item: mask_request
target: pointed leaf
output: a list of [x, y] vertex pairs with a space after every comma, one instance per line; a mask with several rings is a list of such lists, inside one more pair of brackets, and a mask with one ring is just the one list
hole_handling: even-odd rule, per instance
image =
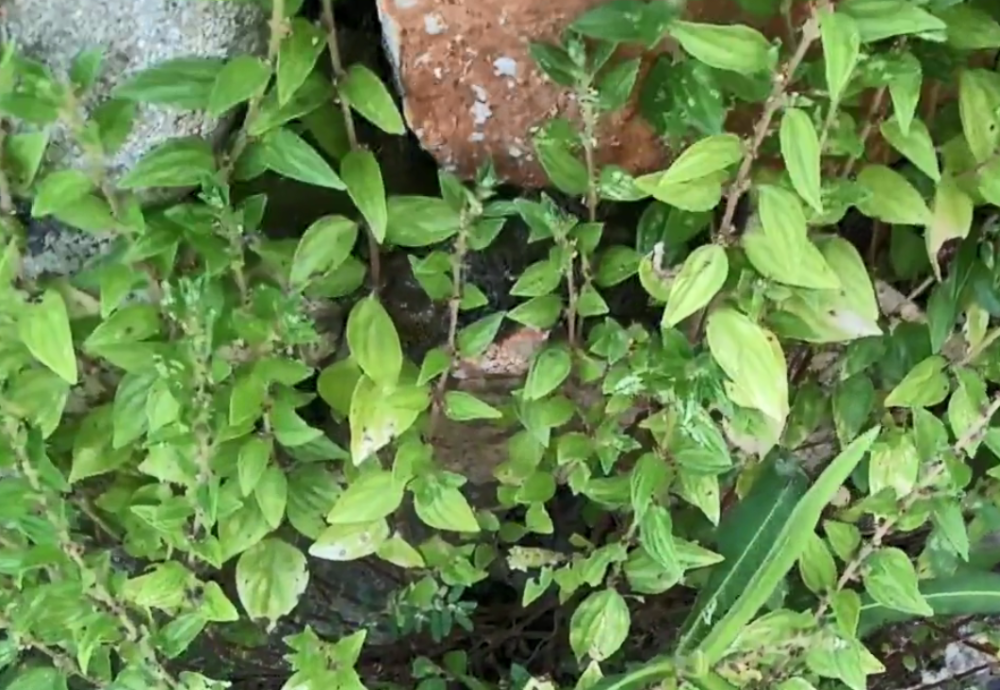
[[51, 289], [46, 291], [37, 304], [28, 305], [18, 320], [18, 331], [20, 339], [33, 357], [50, 369], [71, 385], [76, 385], [79, 379], [77, 363], [73, 345], [68, 312], [62, 296], [59, 292]]
[[800, 196], [819, 214], [823, 214], [820, 173], [820, 152], [819, 137], [811, 119], [805, 111], [795, 108], [788, 108], [783, 114], [780, 129], [780, 143], [782, 155], [793, 186]]

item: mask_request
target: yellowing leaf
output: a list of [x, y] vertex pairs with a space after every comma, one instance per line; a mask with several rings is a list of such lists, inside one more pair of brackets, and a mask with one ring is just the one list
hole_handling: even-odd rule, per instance
[[821, 194], [820, 163], [820, 150], [819, 137], [812, 121], [805, 111], [795, 108], [788, 108], [783, 114], [779, 134], [782, 156], [793, 186], [800, 196], [819, 214], [823, 213]]
[[710, 244], [698, 248], [689, 255], [672, 285], [662, 319], [662, 327], [669, 328], [708, 305], [724, 284], [728, 273], [729, 264], [725, 250], [719, 245]]
[[925, 235], [928, 255], [938, 281], [942, 280], [941, 270], [938, 260], [939, 251], [948, 241], [965, 239], [972, 226], [974, 206], [973, 200], [960, 189], [954, 178], [949, 175], [943, 178], [936, 189], [933, 214]]
[[707, 341], [712, 355], [732, 382], [729, 388], [732, 397], [741, 399], [739, 404], [759, 410], [769, 417], [783, 424], [789, 412], [787, 370], [785, 358], [773, 335], [736, 310], [726, 307], [714, 311], [708, 318], [706, 330]]
[[857, 182], [868, 194], [867, 198], [857, 204], [859, 210], [866, 215], [886, 223], [905, 225], [924, 225], [930, 217], [930, 212], [923, 198], [910, 182], [898, 172], [884, 165], [866, 165], [858, 175]]
[[806, 218], [801, 203], [795, 194], [774, 185], [764, 185], [759, 188], [759, 212], [749, 220], [747, 230], [742, 237], [742, 244], [751, 263], [761, 274], [783, 284], [814, 289], [836, 289], [840, 287], [839, 282], [816, 247], [808, 238]]
[[309, 548], [309, 554], [321, 559], [335, 561], [347, 561], [356, 560], [374, 554], [389, 537], [390, 531], [385, 518], [369, 522], [340, 524], [329, 526]]
[[959, 107], [963, 131], [971, 151], [977, 163], [982, 164], [988, 161], [995, 152], [1000, 142], [1000, 105], [1000, 74], [981, 69], [966, 69], [961, 72], [959, 79]]

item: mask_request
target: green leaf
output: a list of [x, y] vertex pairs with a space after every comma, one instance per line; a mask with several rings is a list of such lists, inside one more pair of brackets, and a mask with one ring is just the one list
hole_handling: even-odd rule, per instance
[[724, 130], [726, 106], [722, 89], [719, 84], [718, 72], [696, 60], [686, 60], [675, 63], [671, 56], [665, 54], [657, 57], [642, 82], [639, 97], [639, 109], [644, 119], [662, 136], [679, 136], [688, 132], [690, 128], [703, 135], [721, 134]]
[[707, 342], [712, 355], [731, 381], [728, 392], [733, 403], [759, 410], [783, 427], [789, 411], [787, 369], [784, 356], [771, 334], [734, 309], [726, 307], [714, 311], [708, 318], [706, 330]]
[[563, 121], [551, 121], [537, 131], [532, 140], [538, 160], [553, 185], [565, 194], [578, 195], [586, 194], [591, 182], [586, 165], [574, 153], [573, 149], [578, 140], [574, 131], [571, 136], [566, 136], [559, 126]]
[[643, 176], [637, 179], [637, 185], [655, 196], [653, 188], [692, 182], [724, 170], [742, 160], [744, 153], [743, 145], [739, 137], [734, 134], [727, 133], [710, 136], [702, 139], [689, 147], [676, 158], [666, 172]]
[[404, 486], [394, 477], [392, 472], [383, 470], [375, 470], [362, 475], [353, 481], [339, 497], [327, 517], [327, 521], [331, 524], [369, 523], [391, 515], [403, 502]]
[[728, 275], [729, 265], [725, 250], [719, 245], [710, 244], [695, 249], [688, 257], [672, 284], [661, 322], [662, 327], [671, 328], [709, 304], [723, 286]]
[[479, 524], [467, 500], [460, 490], [451, 486], [419, 480], [414, 482], [413, 491], [414, 509], [419, 519], [428, 526], [440, 530], [468, 533], [476, 533], [480, 531]]
[[482, 318], [476, 321], [460, 330], [457, 336], [457, 342], [459, 353], [463, 358], [474, 358], [483, 354], [494, 341], [505, 316], [503, 312], [498, 312]]
[[786, 189], [772, 185], [763, 185], [758, 189], [759, 211], [757, 218], [751, 217], [742, 241], [743, 246], [751, 263], [762, 275], [784, 284], [820, 290], [836, 290], [842, 286], [818, 248], [809, 240], [806, 216], [798, 197]]
[[358, 232], [357, 223], [343, 216], [332, 215], [323, 217], [313, 222], [305, 231], [296, 246], [289, 275], [289, 282], [295, 289], [302, 289], [314, 275], [336, 270], [347, 260], [356, 243]]
[[673, 533], [673, 523], [669, 512], [662, 506], [654, 505], [649, 508], [640, 519], [639, 540], [641, 545], [653, 560], [667, 573], [676, 575], [678, 582], [683, 571]]
[[799, 571], [804, 584], [813, 592], [820, 595], [834, 590], [837, 582], [837, 571], [833, 557], [823, 539], [814, 532], [807, 535], [804, 547], [798, 561]]
[[944, 401], [950, 391], [950, 383], [945, 372], [948, 362], [943, 356], [933, 355], [923, 360], [911, 369], [902, 380], [887, 396], [884, 403], [885, 407], [904, 407], [909, 408], [918, 407], [927, 408], [932, 407]]
[[273, 452], [273, 443], [270, 438], [266, 438], [254, 436], [245, 441], [239, 449], [237, 473], [241, 494], [247, 497], [253, 492], [268, 466]]
[[630, 60], [625, 60], [616, 64], [602, 74], [596, 86], [598, 97], [598, 104], [601, 109], [607, 112], [617, 111], [626, 105], [635, 85], [641, 64], [641, 58], [634, 58]]
[[970, 150], [977, 164], [984, 164], [990, 160], [1000, 143], [1000, 75], [982, 69], [967, 69], [962, 71], [959, 77], [959, 105], [962, 128]]
[[820, 148], [819, 137], [811, 119], [805, 111], [795, 108], [789, 108], [784, 111], [780, 128], [780, 145], [783, 159], [793, 186], [800, 196], [819, 214], [823, 213], [820, 171]]
[[31, 211], [32, 217], [39, 218], [53, 213], [73, 204], [82, 197], [90, 193], [94, 187], [94, 183], [84, 172], [74, 169], [58, 170], [49, 174], [40, 182], [36, 190]]
[[930, 217], [930, 212], [922, 196], [904, 176], [887, 166], [870, 164], [864, 167], [858, 175], [857, 182], [868, 194], [867, 198], [857, 204], [858, 209], [867, 216], [890, 224], [911, 225], [925, 225]]
[[669, 27], [669, 34], [678, 41], [685, 51], [699, 61], [717, 69], [731, 71], [746, 75], [753, 75], [761, 72], [770, 71], [774, 68], [775, 62], [770, 43], [761, 33], [750, 27], [738, 24], [724, 25], [698, 23], [686, 21], [673, 21]]
[[347, 187], [333, 169], [311, 145], [290, 129], [282, 127], [267, 133], [263, 139], [263, 157], [266, 167], [274, 172], [305, 183], [337, 190], [343, 190]]
[[77, 385], [79, 378], [67, 308], [61, 294], [53, 289], [45, 291], [40, 301], [32, 305], [28, 305], [18, 319], [18, 334], [22, 342], [34, 358], [51, 370], [70, 385]]
[[912, 35], [933, 36], [940, 34], [939, 40], [943, 40], [946, 27], [945, 23], [909, 0], [845, 0], [837, 5], [837, 11], [851, 16], [856, 22], [863, 43], [872, 43], [896, 36]]
[[360, 559], [374, 554], [389, 537], [389, 526], [384, 518], [370, 522], [332, 525], [324, 530], [309, 549], [309, 554], [318, 558], [335, 561], [348, 561]]
[[[539, 330], [545, 330], [550, 328], [555, 324], [563, 310], [563, 300], [559, 295], [550, 293], [532, 298], [522, 303], [508, 313], [508, 318], [523, 325]], [[579, 302], [583, 302], [582, 295], [578, 301], [578, 313], [582, 313]]]
[[460, 229], [460, 217], [444, 199], [436, 197], [414, 196], [392, 196], [387, 202], [387, 218], [386, 241], [401, 247], [423, 247], [442, 242], [454, 236]]
[[217, 76], [208, 101], [208, 114], [213, 117], [219, 117], [232, 108], [251, 99], [265, 88], [271, 77], [271, 70], [269, 65], [260, 59], [249, 55], [241, 55], [229, 60]]
[[316, 540], [326, 527], [324, 520], [341, 489], [332, 474], [323, 464], [312, 463], [304, 465], [299, 465], [292, 469], [288, 477], [288, 503], [286, 509], [288, 521], [298, 532], [311, 540]]
[[[1000, 614], [1000, 574], [991, 572], [964, 572], [949, 576], [919, 581], [919, 592], [922, 599], [932, 610], [935, 617], [990, 616]], [[909, 620], [919, 615], [906, 611], [902, 611], [875, 601], [869, 594], [862, 598], [858, 636], [864, 636], [887, 624]]]
[[100, 75], [103, 64], [104, 54], [102, 48], [88, 48], [80, 51], [74, 57], [69, 72], [69, 78], [79, 93], [85, 92], [93, 87]]
[[209, 143], [198, 137], [170, 139], [148, 152], [121, 179], [118, 186], [124, 189], [141, 189], [155, 187], [194, 187], [199, 186], [216, 172], [215, 156]]
[[574, 31], [591, 38], [618, 43], [628, 43], [635, 42], [649, 44], [659, 38], [663, 25], [650, 27], [652, 16], [649, 4], [640, 0], [610, 0], [590, 9], [574, 20], [570, 27]]
[[405, 124], [388, 90], [380, 79], [373, 71], [361, 64], [357, 63], [350, 66], [344, 79], [338, 83], [340, 95], [363, 117], [387, 134], [403, 135], [406, 131]]
[[904, 52], [899, 55], [895, 76], [889, 83], [889, 89], [893, 107], [893, 115], [899, 122], [902, 132], [907, 133], [911, 124], [915, 117], [917, 107], [921, 97], [923, 75], [921, 63], [912, 53]]
[[223, 70], [225, 62], [219, 58], [196, 57], [182, 57], [161, 62], [138, 73], [114, 89], [114, 97], [145, 103], [173, 106], [191, 110], [206, 109], [219, 73]]
[[971, 51], [996, 49], [1000, 47], [1000, 23], [985, 11], [966, 4], [956, 4], [949, 7], [944, 7], [936, 12], [937, 16], [947, 23], [948, 43], [952, 48]]
[[558, 389], [568, 377], [572, 368], [572, 358], [568, 348], [561, 345], [547, 346], [537, 353], [533, 359], [525, 384], [523, 396], [525, 400], [529, 401], [541, 399]]
[[376, 240], [381, 244], [385, 241], [388, 224], [388, 212], [385, 189], [379, 164], [374, 154], [366, 150], [352, 150], [342, 158], [340, 173], [349, 195], [356, 206], [363, 216]]
[[254, 497], [267, 524], [273, 529], [277, 529], [283, 521], [287, 502], [288, 487], [287, 480], [283, 470], [278, 465], [270, 465], [264, 471], [254, 489]]
[[105, 154], [112, 155], [119, 151], [124, 144], [131, 132], [138, 109], [136, 102], [120, 99], [111, 99], [104, 102], [93, 111], [92, 119], [98, 127], [102, 147]]
[[41, 666], [30, 666], [25, 668], [21, 668], [17, 674], [12, 677], [9, 673], [14, 669], [4, 669], [7, 682], [6, 690], [67, 690], [67, 679], [64, 673], [53, 667]]
[[291, 21], [290, 30], [282, 40], [278, 54], [277, 79], [277, 91], [279, 105], [283, 106], [289, 102], [308, 77], [326, 46], [326, 37], [321, 29], [304, 18], [296, 18]]
[[377, 552], [378, 557], [401, 568], [423, 568], [427, 566], [420, 552], [411, 545], [397, 533], [381, 544]]
[[309, 581], [309, 575], [305, 556], [295, 547], [279, 539], [269, 538], [257, 543], [241, 554], [236, 566], [236, 586], [240, 600], [251, 619], [266, 619], [270, 630], [279, 619], [288, 614], [295, 608]]
[[808, 487], [808, 479], [802, 471], [782, 466], [780, 462], [772, 460], [767, 463], [744, 499], [724, 515], [717, 530], [718, 538], [716, 550], [724, 559], [720, 565], [712, 570], [711, 575], [701, 590], [681, 630], [680, 650], [692, 650], [708, 634], [712, 622], [728, 611], [741, 595], [755, 573], [765, 561], [776, 540], [784, 529], [793, 511]]
[[823, 50], [826, 84], [832, 103], [839, 103], [844, 92], [849, 83], [860, 56], [861, 35], [855, 22], [849, 15], [835, 12], [830, 9], [823, 9], [820, 14], [820, 31]]
[[869, 448], [881, 429], [874, 427], [845, 448], [827, 467], [798, 503], [778, 536], [770, 545], [769, 552], [747, 583], [738, 600], [712, 628], [707, 637], [698, 644], [698, 649], [702, 652], [709, 667], [717, 662], [748, 623], [766, 602], [802, 553], [809, 534], [814, 532], [826, 506], [851, 474]]
[[268, 414], [268, 420], [275, 437], [279, 443], [287, 448], [293, 448], [307, 444], [323, 436], [323, 432], [310, 426], [296, 413], [294, 400], [288, 397], [274, 399]]
[[458, 422], [479, 419], [502, 419], [502, 413], [492, 406], [469, 393], [461, 391], [447, 391], [444, 398], [444, 407], [445, 413], [448, 418]]
[[544, 259], [530, 265], [524, 269], [510, 290], [510, 295], [518, 297], [538, 297], [552, 293], [559, 285], [563, 277], [559, 264], [551, 259]]
[[239, 611], [229, 599], [219, 584], [213, 581], [205, 582], [205, 587], [203, 592], [202, 605], [199, 611], [209, 622], [234, 622], [240, 619]]
[[936, 182], [940, 181], [941, 177], [935, 147], [929, 131], [921, 119], [914, 119], [910, 122], [908, 131], [904, 132], [896, 115], [892, 117], [882, 123], [880, 130], [884, 138], [891, 146], [908, 159], [922, 172]]
[[347, 341], [353, 358], [364, 373], [375, 382], [385, 387], [392, 387], [398, 382], [402, 367], [403, 356], [399, 336], [389, 314], [375, 297], [369, 296], [359, 301], [352, 309], [348, 317], [346, 328]]
[[578, 661], [588, 657], [597, 661], [602, 661], [610, 657], [621, 648], [628, 636], [631, 621], [628, 607], [623, 597], [613, 589], [605, 589], [600, 591], [593, 592], [577, 606], [570, 620], [569, 638], [571, 647]]
[[919, 616], [931, 616], [934, 612], [933, 608], [924, 600], [919, 591], [917, 577], [913, 564], [907, 554], [899, 548], [880, 548], [866, 560], [863, 579], [866, 592], [877, 602], [889, 608]]

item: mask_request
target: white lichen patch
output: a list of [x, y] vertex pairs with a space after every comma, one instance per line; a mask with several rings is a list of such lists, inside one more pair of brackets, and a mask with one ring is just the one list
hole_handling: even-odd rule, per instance
[[441, 15], [434, 13], [424, 15], [424, 24], [425, 32], [429, 35], [438, 35], [445, 32], [448, 27]]

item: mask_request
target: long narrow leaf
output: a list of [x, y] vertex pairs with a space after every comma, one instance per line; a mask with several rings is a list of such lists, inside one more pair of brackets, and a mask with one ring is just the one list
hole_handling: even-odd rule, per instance
[[[920, 592], [937, 616], [993, 615], [1000, 614], [1000, 573], [983, 572], [979, 573], [963, 573], [947, 577], [931, 579], [920, 582]], [[914, 619], [914, 615], [887, 608], [873, 600], [865, 594], [862, 598], [858, 635], [863, 636], [873, 632], [883, 625]]]
[[857, 438], [834, 459], [798, 503], [759, 569], [753, 574], [738, 600], [713, 627], [707, 636], [698, 646], [710, 667], [719, 661], [739, 634], [767, 601], [773, 592], [800, 556], [810, 534], [815, 531], [823, 510], [866, 453], [882, 428], [876, 426]]
[[603, 678], [595, 684], [590, 686], [588, 690], [643, 690], [658, 682], [666, 679], [675, 673], [675, 663], [669, 658], [656, 658], [638, 668], [623, 674]]
[[716, 549], [725, 559], [714, 571], [702, 589], [681, 631], [679, 650], [682, 654], [693, 649], [709, 632], [712, 622], [729, 610], [745, 589], [754, 572], [760, 569], [788, 521], [793, 510], [808, 488], [808, 477], [796, 467], [785, 468], [772, 458], [765, 466], [745, 499], [725, 515], [719, 526]]

